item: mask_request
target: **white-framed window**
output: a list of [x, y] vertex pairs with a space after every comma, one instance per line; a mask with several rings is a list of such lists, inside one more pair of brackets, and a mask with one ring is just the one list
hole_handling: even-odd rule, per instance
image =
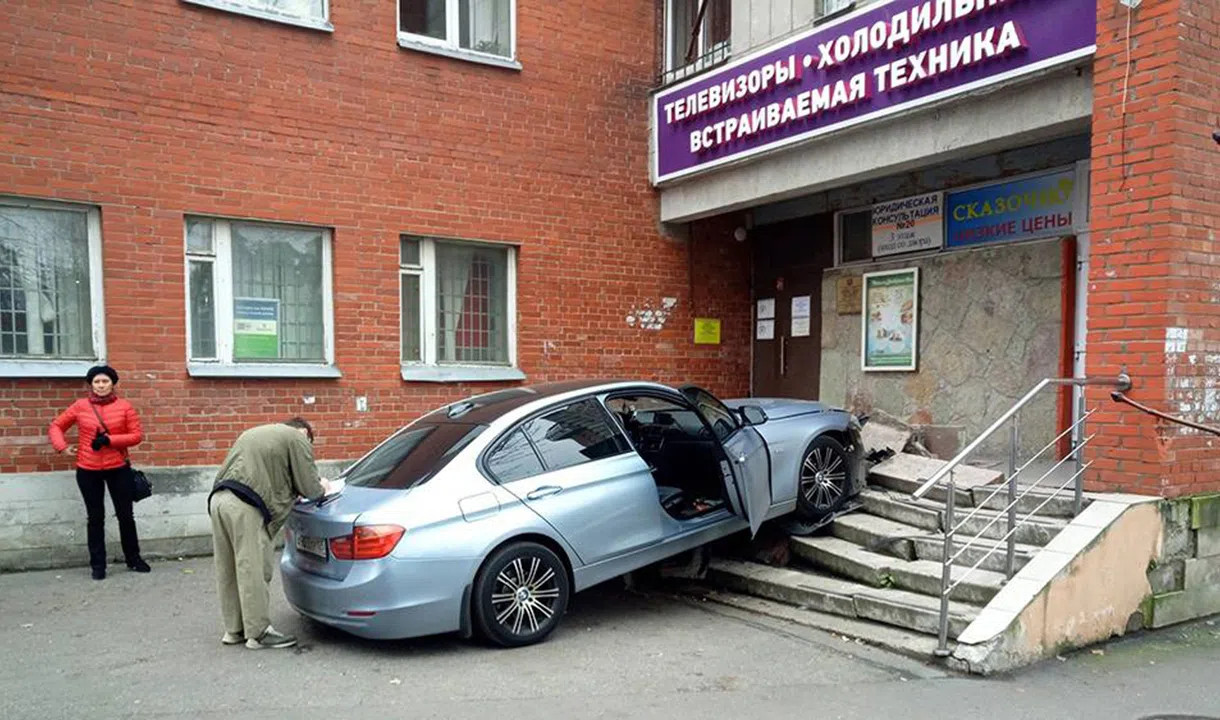
[[672, 82], [727, 60], [730, 54], [731, 34], [731, 0], [666, 0], [665, 82]]
[[331, 231], [320, 227], [196, 216], [185, 217], [185, 241], [188, 369], [192, 375], [271, 377], [338, 377], [334, 364]]
[[835, 265], [869, 262], [873, 259], [872, 236], [872, 206], [865, 206], [835, 213]]
[[817, 0], [816, 9], [815, 21], [826, 20], [844, 13], [852, 9], [856, 6], [856, 0]]
[[449, 55], [470, 60], [508, 67], [520, 68], [516, 58], [516, 0], [398, 0], [398, 32], [399, 44], [404, 47]]
[[181, 0], [188, 3], [278, 22], [331, 32], [334, 28], [329, 21], [329, 0]]
[[523, 379], [524, 375], [516, 368], [516, 248], [512, 246], [409, 235], [401, 235], [399, 245], [401, 328], [401, 360], [404, 379], [435, 381]]
[[0, 197], [0, 377], [49, 377], [82, 376], [88, 367], [106, 358], [105, 347], [100, 210], [96, 207], [57, 202]]

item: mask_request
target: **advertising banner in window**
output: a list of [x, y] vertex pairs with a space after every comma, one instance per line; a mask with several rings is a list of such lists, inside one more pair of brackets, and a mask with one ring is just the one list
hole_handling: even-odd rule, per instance
[[279, 299], [247, 298], [234, 298], [234, 359], [275, 359], [279, 357]]
[[986, 243], [1012, 242], [1067, 235], [1074, 233], [1073, 209], [1076, 201], [1076, 176], [1074, 170], [1070, 170], [952, 193], [948, 197], [948, 247], [962, 247]]
[[871, 212], [872, 222], [872, 255], [876, 257], [940, 248], [943, 244], [944, 232], [941, 192], [923, 195], [874, 205]]
[[654, 160], [652, 181], [662, 183], [837, 130], [1090, 56], [1095, 50], [1096, 0], [892, 0], [867, 7], [659, 92], [652, 97]]

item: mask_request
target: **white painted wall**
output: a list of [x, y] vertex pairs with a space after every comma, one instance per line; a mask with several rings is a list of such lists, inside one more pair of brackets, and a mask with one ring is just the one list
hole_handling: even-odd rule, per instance
[[[0, 572], [60, 567], [83, 566], [88, 564], [85, 508], [75, 481], [75, 472], [59, 472], [0, 474]], [[150, 558], [211, 554], [211, 529], [206, 504], [218, 466], [170, 468], [142, 468], [153, 482], [155, 494], [135, 505], [135, 515], [143, 556]], [[106, 500], [106, 533], [109, 558], [122, 558], [114, 512], [108, 494]], [[323, 476], [335, 476], [349, 462], [343, 461], [321, 461], [318, 466]]]

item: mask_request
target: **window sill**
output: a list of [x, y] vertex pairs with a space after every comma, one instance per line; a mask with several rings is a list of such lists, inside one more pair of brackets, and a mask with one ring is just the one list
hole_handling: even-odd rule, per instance
[[518, 61], [508, 58], [444, 46], [414, 39], [400, 34], [398, 38], [398, 44], [400, 48], [432, 54], [480, 64], [520, 71], [524, 68]]
[[263, 11], [223, 0], [180, 0], [186, 3], [210, 8], [293, 26], [331, 33], [335, 32], [334, 27], [328, 20], [317, 20], [295, 17]]
[[526, 376], [520, 369], [513, 367], [442, 365], [425, 365], [403, 364], [401, 368], [402, 379], [406, 381], [443, 383], [448, 382], [508, 381], [515, 380], [525, 380]]
[[13, 378], [75, 378], [83, 381], [88, 370], [102, 361], [94, 360], [29, 360], [7, 359], [0, 361], [0, 377]]
[[305, 364], [254, 363], [229, 364], [189, 362], [187, 366], [188, 374], [194, 377], [232, 377], [255, 378], [339, 378], [343, 375], [335, 365]]

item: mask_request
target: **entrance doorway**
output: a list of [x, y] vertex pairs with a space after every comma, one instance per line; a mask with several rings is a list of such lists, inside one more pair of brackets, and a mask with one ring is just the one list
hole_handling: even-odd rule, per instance
[[[756, 229], [753, 265], [754, 308], [755, 322], [752, 395], [759, 397], [783, 397], [818, 399], [820, 387], [822, 285], [823, 271], [833, 265], [833, 214], [826, 213]], [[759, 300], [770, 300], [772, 327], [769, 338], [759, 338]]]

